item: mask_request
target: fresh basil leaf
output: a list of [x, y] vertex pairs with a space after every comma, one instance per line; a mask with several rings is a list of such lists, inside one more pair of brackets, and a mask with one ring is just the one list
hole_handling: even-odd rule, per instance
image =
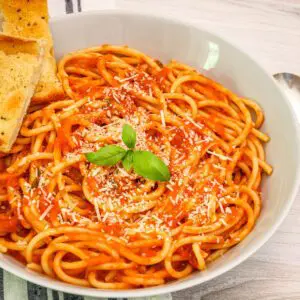
[[96, 152], [86, 153], [85, 155], [88, 161], [94, 164], [102, 166], [110, 166], [114, 165], [120, 161], [125, 156], [127, 151], [121, 147], [119, 146], [113, 145], [109, 145], [101, 148], [97, 151]]
[[149, 179], [157, 181], [169, 181], [170, 179], [170, 173], [168, 168], [166, 164], [154, 154], [148, 151], [135, 151], [133, 155], [133, 165], [135, 173]]
[[132, 167], [133, 163], [133, 152], [132, 150], [128, 150], [125, 156], [122, 160], [123, 167], [127, 170], [125, 171], [130, 171]]
[[122, 139], [125, 144], [128, 148], [134, 148], [136, 143], [136, 133], [135, 131], [130, 125], [126, 124], [123, 126], [122, 135]]

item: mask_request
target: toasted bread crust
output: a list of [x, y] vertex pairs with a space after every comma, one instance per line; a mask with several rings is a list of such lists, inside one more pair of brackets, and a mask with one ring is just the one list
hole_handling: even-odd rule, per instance
[[33, 40], [9, 36], [0, 34], [0, 66], [1, 70], [0, 77], [0, 151], [5, 152], [9, 151], [16, 138], [32, 96], [40, 76], [45, 52], [46, 42], [42, 40]]
[[0, 51], [2, 51], [6, 54], [8, 55], [12, 54], [16, 54], [20, 52], [35, 55], [39, 55], [40, 51], [40, 46], [37, 40], [18, 37], [8, 35], [0, 33]]
[[32, 101], [37, 103], [42, 102], [59, 100], [64, 98], [64, 92], [61, 84], [57, 77], [57, 70], [56, 63], [53, 57], [53, 42], [50, 30], [48, 24], [49, 15], [48, 14], [47, 0], [0, 0], [0, 10], [3, 16], [3, 22], [2, 27], [3, 33], [15, 36], [38, 39], [43, 39], [47, 41], [46, 46], [46, 58], [47, 62], [44, 64], [41, 77], [36, 89], [35, 93], [33, 96]]

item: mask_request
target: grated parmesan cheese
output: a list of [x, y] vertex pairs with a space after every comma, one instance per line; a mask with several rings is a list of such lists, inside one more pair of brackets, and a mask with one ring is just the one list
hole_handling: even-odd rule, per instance
[[40, 221], [44, 220], [44, 219], [48, 214], [52, 208], [53, 206], [54, 205], [49, 205], [43, 213], [39, 218]]
[[208, 153], [215, 156], [220, 158], [222, 160], [228, 160], [232, 161], [232, 158], [228, 157], [224, 155], [219, 154], [209, 150], [207, 150], [207, 154]]
[[164, 111], [162, 110], [160, 110], [160, 113], [162, 125], [165, 129], [166, 126], [165, 118]]

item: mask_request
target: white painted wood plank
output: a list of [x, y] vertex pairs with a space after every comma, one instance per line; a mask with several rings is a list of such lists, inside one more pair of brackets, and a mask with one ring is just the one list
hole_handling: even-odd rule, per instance
[[271, 73], [283, 71], [294, 72], [300, 74], [300, 57], [299, 53], [300, 37], [300, 1], [283, 0], [208, 0], [119, 0], [117, 2], [120, 7], [131, 10], [139, 10], [189, 19], [202, 27], [221, 35], [230, 41], [239, 46], [250, 54], [266, 68]]
[[50, 0], [48, 1], [48, 5], [49, 15], [51, 16], [64, 15], [65, 13], [65, 1], [63, 0]]
[[81, 0], [82, 4], [82, 11], [89, 11], [103, 9], [112, 9], [117, 7], [116, 0], [95, 1], [87, 0]]

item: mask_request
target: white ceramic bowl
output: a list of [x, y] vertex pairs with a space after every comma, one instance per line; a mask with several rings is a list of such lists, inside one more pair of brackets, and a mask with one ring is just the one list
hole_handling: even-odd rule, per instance
[[161, 286], [141, 289], [117, 291], [109, 290], [99, 290], [70, 285], [30, 271], [13, 259], [5, 255], [1, 256], [0, 266], [11, 273], [40, 285], [70, 293], [97, 297], [137, 297], [161, 294], [184, 289], [207, 281], [235, 267], [247, 258], [263, 245], [271, 236], [287, 214], [296, 195], [299, 179], [299, 140], [296, 121], [289, 103], [282, 94], [271, 77], [254, 61], [246, 54], [221, 38], [188, 24], [167, 18], [113, 10], [84, 13], [56, 18], [51, 21], [56, 55], [58, 59], [64, 54], [74, 50], [106, 43], [117, 44], [125, 44], [143, 51], [163, 61], [173, 58], [193, 66], [199, 70], [204, 69], [207, 74], [241, 95], [245, 95], [256, 100], [263, 108], [266, 118], [263, 130], [271, 136], [271, 142], [266, 146], [267, 158], [269, 163], [274, 166], [274, 172], [272, 176], [263, 180], [263, 208], [255, 228], [248, 237], [221, 258], [209, 265], [208, 270], [201, 272], [196, 272], [184, 279]]

